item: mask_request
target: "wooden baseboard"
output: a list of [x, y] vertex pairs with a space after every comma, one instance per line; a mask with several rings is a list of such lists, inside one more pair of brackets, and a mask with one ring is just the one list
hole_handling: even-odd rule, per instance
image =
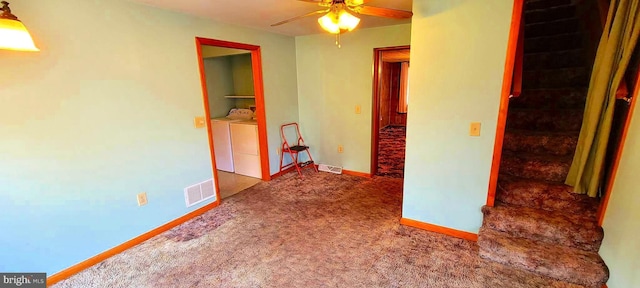
[[47, 286], [50, 286], [74, 275], [113, 256], [118, 254], [168, 230], [202, 214], [216, 207], [221, 203], [218, 199], [217, 201], [202, 207], [167, 223], [108, 250], [55, 274], [47, 278]]
[[431, 224], [410, 219], [407, 218], [403, 218], [400, 220], [400, 224], [429, 231], [447, 235], [472, 241], [477, 242], [478, 235], [473, 233], [468, 232]]
[[342, 173], [344, 174], [354, 176], [369, 178], [372, 178], [372, 175], [369, 173], [360, 172], [348, 170], [344, 170], [343, 168]]
[[274, 173], [276, 174], [271, 175], [271, 180], [275, 179], [279, 177], [283, 176], [283, 175], [295, 170], [295, 166], [292, 166], [280, 172]]
[[[368, 173], [346, 170], [343, 169], [342, 173], [346, 175], [356, 176], [359, 177], [372, 178], [372, 175]], [[295, 171], [295, 166], [293, 166], [288, 168], [281, 172], [278, 172], [270, 176], [272, 180], [279, 177], [292, 171]], [[313, 164], [317, 167], [316, 168], [320, 165], [317, 164]]]

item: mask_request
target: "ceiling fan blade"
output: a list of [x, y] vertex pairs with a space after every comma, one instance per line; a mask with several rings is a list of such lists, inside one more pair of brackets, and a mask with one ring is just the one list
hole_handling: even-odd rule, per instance
[[413, 14], [412, 12], [387, 8], [374, 7], [370, 6], [360, 6], [355, 8], [354, 7], [354, 11], [361, 14], [366, 15], [381, 17], [401, 19], [411, 18]]
[[327, 9], [325, 10], [320, 10], [312, 12], [302, 15], [285, 20], [271, 25], [272, 27], [277, 26], [291, 22], [305, 17], [312, 16], [318, 14], [322, 14], [327, 13], [331, 10]]
[[349, 6], [359, 6], [371, 1], [372, 0], [345, 0], [345, 3]]

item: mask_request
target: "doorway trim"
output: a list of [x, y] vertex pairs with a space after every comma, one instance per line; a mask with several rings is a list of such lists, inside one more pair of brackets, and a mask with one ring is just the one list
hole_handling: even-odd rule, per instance
[[204, 106], [206, 127], [207, 130], [213, 176], [216, 190], [216, 202], [220, 203], [221, 199], [216, 162], [215, 158], [209, 101], [205, 70], [202, 49], [203, 45], [245, 50], [250, 51], [252, 62], [252, 69], [256, 107], [256, 111], [258, 131], [262, 180], [267, 181], [271, 180], [269, 162], [266, 120], [266, 114], [264, 100], [264, 94], [262, 70], [261, 51], [260, 46], [206, 38], [197, 37], [195, 38]]
[[521, 28], [521, 23], [523, 16], [524, 0], [516, 0], [513, 7], [512, 18], [509, 35], [508, 42], [503, 80], [497, 124], [495, 137], [492, 163], [489, 181], [486, 205], [492, 207], [494, 206], [503, 146], [508, 110], [510, 96], [513, 79], [513, 75], [518, 44]]
[[379, 123], [380, 113], [380, 88], [382, 69], [383, 52], [387, 51], [402, 50], [410, 49], [410, 45], [405, 45], [403, 46], [394, 46], [390, 47], [374, 48], [373, 71], [373, 86], [372, 103], [371, 148], [370, 175], [373, 176], [377, 173], [378, 163], [378, 153], [380, 122]]
[[[635, 78], [634, 90], [630, 97], [631, 101], [627, 116], [623, 125], [620, 138], [616, 152], [613, 159], [611, 171], [607, 184], [605, 187], [603, 197], [601, 198], [599, 207], [597, 213], [598, 221], [598, 225], [602, 227], [610, 198], [613, 191], [614, 186], [620, 162], [621, 161], [629, 129], [634, 113], [636, 105], [636, 98], [640, 93], [640, 69]], [[619, 101], [620, 99], [615, 100]]]

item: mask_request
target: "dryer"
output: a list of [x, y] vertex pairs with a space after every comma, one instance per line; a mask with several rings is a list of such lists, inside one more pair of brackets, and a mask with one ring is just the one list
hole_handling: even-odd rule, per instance
[[216, 165], [217, 169], [228, 172], [235, 172], [231, 134], [230, 123], [242, 121], [250, 119], [253, 117], [253, 112], [248, 109], [232, 109], [227, 116], [222, 118], [217, 118], [211, 119], [212, 135], [213, 133], [214, 150]]

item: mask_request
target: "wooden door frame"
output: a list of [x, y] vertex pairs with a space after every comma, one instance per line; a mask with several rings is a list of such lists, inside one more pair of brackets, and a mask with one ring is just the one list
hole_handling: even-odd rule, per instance
[[264, 94], [262, 70], [261, 51], [260, 46], [206, 38], [195, 37], [198, 60], [205, 115], [209, 146], [211, 158], [212, 171], [216, 190], [216, 202], [220, 203], [221, 199], [214, 148], [208, 93], [202, 48], [203, 45], [244, 50], [250, 51], [252, 62], [252, 69], [257, 116], [257, 120], [262, 178], [263, 181], [271, 181], [269, 161], [266, 120], [266, 113], [264, 101]]
[[521, 21], [523, 21], [523, 16], [524, 0], [515, 0], [514, 3], [506, 56], [505, 67], [504, 71], [499, 110], [497, 122], [497, 127], [495, 136], [493, 156], [489, 182], [488, 189], [488, 193], [486, 205], [492, 207], [494, 206], [503, 146], [509, 103], [513, 79], [513, 75], [521, 27]]
[[370, 175], [372, 176], [377, 173], [378, 159], [379, 131], [380, 127], [379, 116], [380, 118], [380, 87], [383, 62], [382, 60], [383, 52], [387, 51], [402, 50], [410, 49], [410, 45], [406, 45], [402, 46], [394, 46], [390, 47], [374, 48], [373, 71], [373, 88], [372, 103], [371, 148]]
[[[598, 220], [598, 225], [602, 226], [608, 205], [610, 197], [613, 191], [614, 184], [619, 166], [622, 156], [628, 132], [636, 105], [636, 98], [640, 92], [640, 66], [634, 84], [634, 89], [631, 95], [631, 101], [628, 113], [622, 128], [620, 139], [617, 150], [612, 161], [611, 172], [610, 177], [605, 188], [603, 197], [602, 197], [597, 214]], [[635, 49], [640, 49], [639, 47]]]

